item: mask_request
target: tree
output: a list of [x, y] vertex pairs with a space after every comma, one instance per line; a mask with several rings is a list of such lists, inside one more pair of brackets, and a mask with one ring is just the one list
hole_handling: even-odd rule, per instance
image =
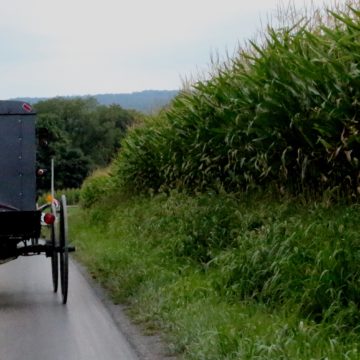
[[[34, 106], [38, 114], [37, 123], [37, 133], [39, 142], [37, 158], [39, 168], [49, 169], [51, 157], [55, 158], [56, 168], [56, 182], [57, 188], [74, 187], [79, 187], [86, 176], [94, 169], [105, 166], [111, 161], [120, 146], [120, 141], [127, 129], [140, 115], [134, 111], [123, 110], [119, 105], [100, 106], [94, 98], [55, 98], [39, 102]], [[50, 188], [50, 170], [38, 181], [38, 188], [43, 191]]]

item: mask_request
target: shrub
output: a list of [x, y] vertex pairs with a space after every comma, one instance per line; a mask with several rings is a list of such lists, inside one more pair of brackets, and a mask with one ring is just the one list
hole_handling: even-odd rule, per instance
[[102, 171], [98, 170], [85, 180], [82, 186], [80, 193], [80, 205], [85, 208], [89, 208], [90, 207], [105, 196], [109, 194], [113, 186], [113, 178], [109, 175], [107, 171], [102, 170]]

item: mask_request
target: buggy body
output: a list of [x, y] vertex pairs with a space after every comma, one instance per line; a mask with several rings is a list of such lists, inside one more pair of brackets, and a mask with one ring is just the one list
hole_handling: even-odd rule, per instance
[[[60, 259], [60, 276], [63, 299], [64, 304], [67, 300], [68, 276], [68, 252], [75, 249], [68, 246], [67, 235], [67, 214], [66, 199], [63, 194], [60, 202], [53, 199], [48, 203], [38, 207], [36, 201], [37, 192], [36, 183], [37, 174], [36, 167], [36, 131], [35, 127], [36, 113], [29, 104], [21, 101], [0, 101], [0, 264], [15, 259], [19, 256], [27, 256], [44, 254], [51, 259], [51, 266], [54, 291], [56, 292], [58, 287], [58, 265]], [[47, 239], [41, 237], [42, 225], [46, 225], [49, 229]], [[42, 219], [50, 219], [45, 223]]]
[[36, 210], [36, 147], [35, 124], [35, 114], [30, 105], [17, 101], [0, 101], [0, 260], [4, 260], [17, 257], [18, 253], [17, 248], [18, 241], [39, 237], [41, 225], [41, 212]]

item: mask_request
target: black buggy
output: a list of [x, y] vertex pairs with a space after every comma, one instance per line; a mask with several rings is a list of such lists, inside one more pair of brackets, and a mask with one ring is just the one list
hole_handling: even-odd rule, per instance
[[[58, 290], [59, 267], [62, 298], [63, 304], [67, 302], [68, 284], [68, 254], [75, 249], [68, 245], [68, 234], [66, 198], [64, 194], [59, 201], [50, 196], [49, 202], [39, 207], [36, 201], [36, 177], [44, 171], [36, 168], [36, 146], [35, 123], [35, 113], [29, 104], [18, 101], [0, 101], [0, 264], [12, 260], [20, 256], [27, 256], [44, 254], [51, 259], [52, 278], [54, 292]], [[41, 233], [47, 233], [44, 238]], [[52, 185], [52, 196], [54, 191]]]

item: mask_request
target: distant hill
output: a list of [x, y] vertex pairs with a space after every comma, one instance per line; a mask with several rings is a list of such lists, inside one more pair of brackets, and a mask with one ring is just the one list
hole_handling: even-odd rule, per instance
[[129, 93], [130, 94], [103, 94], [95, 95], [95, 97], [99, 103], [104, 105], [117, 104], [126, 109], [133, 109], [147, 113], [161, 108], [168, 104], [179, 92], [175, 90], [145, 90], [145, 91]]
[[[159, 109], [167, 105], [171, 100], [174, 97], [178, 94], [178, 90], [145, 90], [143, 91], [130, 93], [108, 94], [103, 94], [79, 96], [64, 96], [65, 98], [82, 97], [95, 97], [99, 104], [106, 105], [117, 104], [126, 109], [134, 109], [145, 113], [149, 113]], [[33, 104], [39, 101], [49, 99], [44, 97], [38, 98], [26, 97], [22, 97], [15, 100], [22, 100]]]

